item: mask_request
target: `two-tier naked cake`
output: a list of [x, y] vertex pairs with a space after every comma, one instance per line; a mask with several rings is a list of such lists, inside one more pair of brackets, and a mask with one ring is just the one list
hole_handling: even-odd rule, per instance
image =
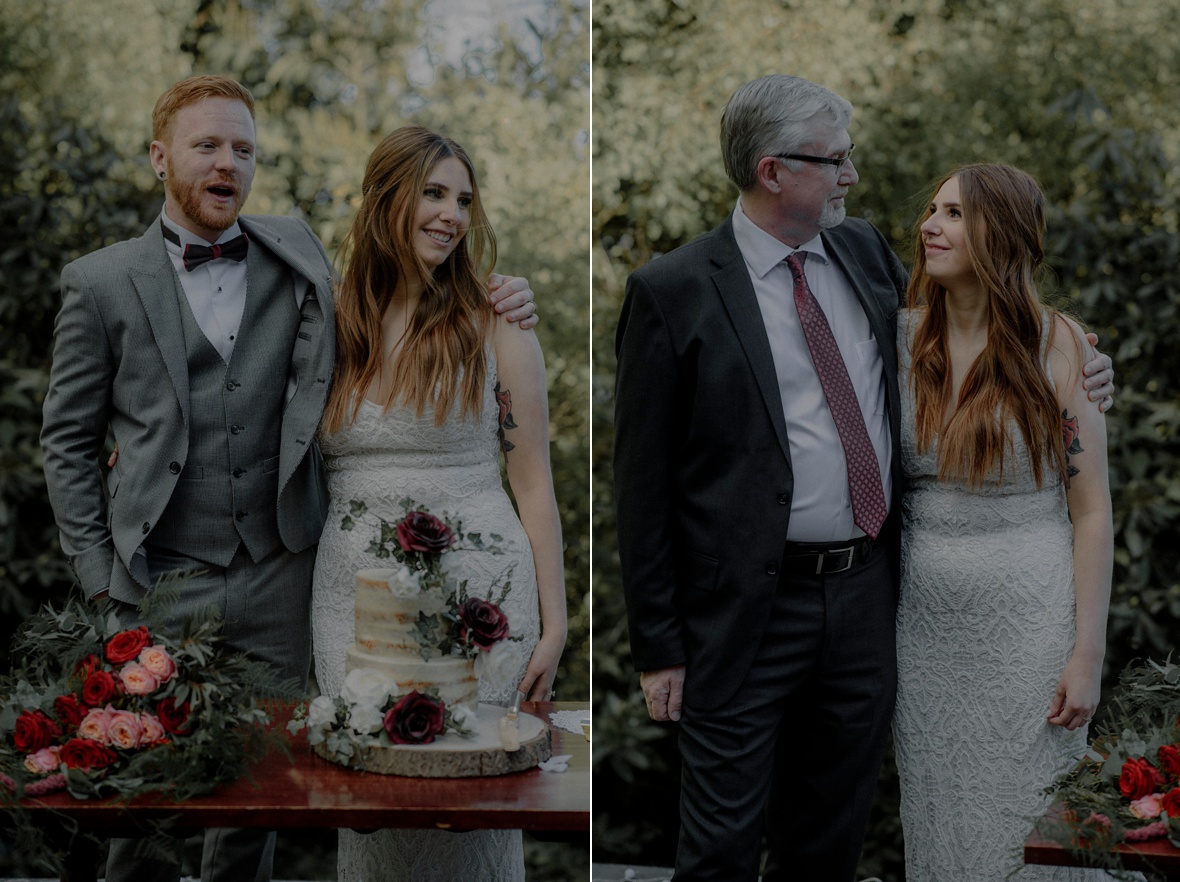
[[478, 703], [475, 661], [464, 656], [442, 655], [435, 646], [424, 652], [419, 622], [444, 611], [446, 602], [429, 591], [399, 589], [396, 569], [363, 569], [356, 573], [355, 618], [355, 643], [346, 653], [346, 672], [373, 671], [392, 683], [390, 693], [395, 700], [415, 692], [437, 696], [445, 705], [448, 720], [462, 720], [462, 731], [445, 731], [429, 743], [413, 744], [390, 743], [383, 733], [378, 742], [362, 748], [344, 761], [322, 742], [313, 746], [317, 753], [327, 759], [368, 771], [416, 777], [461, 777], [499, 775], [531, 768], [551, 755], [550, 732], [543, 720], [525, 713], [519, 716], [519, 749], [505, 751], [499, 728], [506, 709]]
[[422, 591], [411, 597], [396, 596], [391, 590], [389, 582], [395, 571], [388, 569], [363, 569], [356, 574], [355, 617], [355, 642], [346, 654], [346, 672], [363, 668], [376, 670], [392, 679], [400, 696], [413, 691], [425, 692], [436, 688], [438, 696], [452, 712], [471, 717], [476, 712], [478, 681], [474, 671], [474, 661], [460, 656], [438, 656], [423, 658], [418, 635], [419, 613], [430, 616], [443, 611], [443, 602]]

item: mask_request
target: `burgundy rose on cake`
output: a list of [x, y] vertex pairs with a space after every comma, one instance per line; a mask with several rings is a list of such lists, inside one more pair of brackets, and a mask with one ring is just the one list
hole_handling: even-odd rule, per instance
[[288, 728], [293, 734], [306, 727], [309, 744], [322, 745], [339, 761], [344, 763], [365, 748], [401, 744], [430, 744], [436, 736], [446, 733], [468, 735], [471, 731], [464, 725], [467, 715], [463, 707], [450, 708], [435, 694], [414, 690], [402, 695], [392, 679], [372, 668], [358, 668], [348, 672], [339, 696], [334, 698], [322, 695], [317, 697], [308, 705], [297, 708]]
[[[223, 654], [218, 647], [219, 622], [207, 619], [185, 622], [182, 639], [174, 641], [152, 633], [148, 627], [120, 629], [106, 608], [71, 599], [60, 612], [48, 607], [26, 620], [12, 645], [13, 671], [0, 679], [0, 780], [5, 800], [67, 788], [74, 797], [127, 796], [161, 790], [178, 799], [209, 791], [219, 782], [233, 779], [276, 741], [264, 730], [268, 719], [257, 703], [265, 695], [282, 695], [282, 688], [271, 668], [241, 656]], [[176, 596], [171, 583], [158, 588], [160, 596], [144, 603], [147, 610]]]

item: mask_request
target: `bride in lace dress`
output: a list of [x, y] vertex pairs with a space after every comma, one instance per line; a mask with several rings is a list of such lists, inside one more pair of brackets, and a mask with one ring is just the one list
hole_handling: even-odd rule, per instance
[[[1032, 277], [1042, 255], [1043, 198], [1035, 180], [1008, 166], [976, 165], [958, 169], [941, 182], [920, 229], [920, 247], [899, 331], [905, 488], [901, 596], [898, 617], [898, 696], [894, 722], [908, 882], [1004, 880], [1021, 865], [1021, 847], [1036, 818], [1048, 805], [1042, 789], [1084, 749], [1087, 725], [1098, 704], [1112, 566], [1112, 532], [1103, 416], [1082, 390], [1081, 365], [1086, 344], [1075, 324], [1039, 304]], [[1105, 879], [1098, 871], [1026, 867], [1011, 878], [1022, 880]]]
[[[407, 498], [435, 514], [460, 519], [465, 533], [499, 534], [502, 554], [458, 551], [470, 595], [482, 597], [508, 579], [511, 587], [502, 607], [519, 642], [505, 642], [477, 661], [480, 702], [508, 705], [519, 687], [531, 699], [548, 699], [566, 635], [560, 527], [548, 459], [548, 420], [543, 358], [534, 336], [491, 314], [480, 274], [494, 262], [494, 239], [480, 203], [471, 160], [458, 144], [421, 128], [408, 126], [391, 133], [372, 153], [364, 177], [362, 205], [344, 246], [348, 259], [337, 296], [338, 345], [336, 371], [319, 439], [328, 475], [331, 510], [319, 547], [313, 583], [312, 622], [317, 680], [324, 694], [338, 695], [343, 684], [345, 651], [354, 641], [354, 574], [359, 569], [382, 564], [367, 551], [370, 536], [339, 529], [352, 499], [363, 500], [372, 512], [392, 522], [404, 514], [398, 503]], [[340, 831], [339, 880], [438, 882], [518, 882], [524, 878], [521, 831], [384, 830], [369, 834]], [[520, 513], [519, 520], [502, 486], [498, 458], [501, 450]]]

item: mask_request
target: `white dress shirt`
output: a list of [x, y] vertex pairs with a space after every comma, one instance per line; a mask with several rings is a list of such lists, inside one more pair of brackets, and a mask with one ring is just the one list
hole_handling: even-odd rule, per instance
[[[160, 214], [164, 224], [180, 237], [180, 246], [165, 238], [165, 246], [175, 268], [190, 307], [199, 327], [227, 365], [230, 361], [244, 312], [247, 284], [246, 261], [223, 259], [210, 260], [188, 272], [183, 265], [183, 252], [186, 245], [193, 244], [208, 247], [211, 243], [172, 222], [165, 210]], [[222, 233], [215, 244], [221, 244], [242, 234], [237, 221]]]
[[804, 267], [807, 282], [828, 321], [844, 361], [878, 460], [886, 503], [891, 499], [890, 458], [892, 454], [883, 361], [866, 314], [845, 275], [829, 258], [819, 236], [794, 250], [757, 226], [743, 212], [740, 199], [732, 215], [735, 238], [746, 264], [769, 339], [786, 424], [794, 483], [787, 540], [803, 542], [839, 542], [865, 535], [853, 522], [844, 450], [809, 351], [794, 301], [792, 275], [784, 260], [797, 250], [809, 252]]

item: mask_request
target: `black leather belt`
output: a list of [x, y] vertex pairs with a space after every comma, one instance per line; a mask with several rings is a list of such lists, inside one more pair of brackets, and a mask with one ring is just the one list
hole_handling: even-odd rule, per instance
[[873, 548], [873, 540], [867, 536], [844, 543], [812, 543], [786, 542], [782, 564], [784, 573], [791, 575], [819, 575], [839, 573], [845, 571], [867, 559]]

